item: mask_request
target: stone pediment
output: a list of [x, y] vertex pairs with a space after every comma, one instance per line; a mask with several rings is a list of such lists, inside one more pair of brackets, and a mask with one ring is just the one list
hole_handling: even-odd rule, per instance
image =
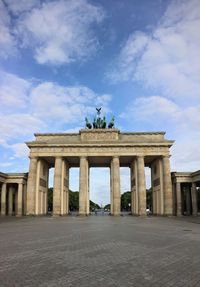
[[119, 130], [117, 129], [95, 129], [91, 130], [85, 129], [81, 129], [83, 130], [80, 130], [81, 141], [91, 142], [94, 141], [115, 141], [119, 139]]

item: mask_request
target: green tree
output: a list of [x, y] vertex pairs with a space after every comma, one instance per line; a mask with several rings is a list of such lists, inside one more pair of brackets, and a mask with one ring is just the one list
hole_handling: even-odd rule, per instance
[[79, 192], [77, 191], [73, 191], [69, 190], [69, 210], [72, 211], [78, 211], [79, 209]]
[[108, 204], [104, 206], [104, 210], [110, 210], [110, 204]]
[[[79, 192], [77, 191], [73, 191], [69, 190], [69, 210], [72, 211], [78, 211], [79, 209]], [[52, 212], [53, 208], [53, 189], [52, 187], [48, 189], [48, 211]], [[92, 201], [90, 199], [90, 210], [99, 209], [100, 209], [100, 206]]]
[[53, 208], [53, 188], [51, 187], [52, 188], [48, 188], [48, 211], [52, 212]]
[[128, 211], [130, 211], [131, 205], [130, 207], [131, 203], [131, 192], [129, 191], [126, 192], [121, 195], [121, 210]]
[[92, 201], [90, 199], [90, 211], [92, 211], [96, 209], [100, 209], [100, 206]]
[[152, 204], [153, 200], [152, 199], [152, 188], [150, 188], [146, 190], [146, 204], [147, 208], [148, 208], [152, 211], [153, 202]]

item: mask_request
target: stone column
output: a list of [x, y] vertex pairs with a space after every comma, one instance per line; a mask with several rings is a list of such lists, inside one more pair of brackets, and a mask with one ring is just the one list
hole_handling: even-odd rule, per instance
[[11, 187], [10, 185], [9, 189], [8, 193], [9, 191], [8, 198], [8, 215], [13, 215], [13, 195], [14, 191], [12, 185]]
[[197, 197], [196, 182], [195, 184], [193, 181], [191, 190], [192, 204], [192, 215], [197, 216]]
[[191, 199], [190, 192], [190, 188], [188, 185], [186, 188], [185, 186], [186, 194], [186, 213], [187, 215], [191, 215]]
[[121, 201], [120, 184], [120, 164], [119, 157], [115, 156], [114, 156], [112, 160], [112, 166], [111, 164], [112, 172], [112, 186], [113, 204], [113, 215], [120, 215], [121, 211]]
[[27, 184], [24, 184], [23, 189], [23, 214], [26, 215], [27, 209]]
[[90, 169], [88, 164], [88, 186], [87, 201], [87, 214], [90, 214]]
[[5, 183], [2, 184], [1, 195], [1, 216], [5, 216], [6, 214], [6, 196], [7, 184]]
[[62, 166], [63, 164], [62, 157], [56, 157], [55, 162], [54, 179], [53, 197], [53, 215], [60, 215], [62, 214], [61, 209], [61, 196], [63, 188], [62, 175]]
[[181, 183], [177, 182], [176, 182], [176, 193], [177, 209], [177, 213], [176, 211], [177, 216], [181, 216], [182, 214], [182, 203], [181, 188]]
[[112, 167], [113, 163], [111, 159], [110, 168], [110, 213], [113, 214], [113, 169]]
[[153, 214], [156, 215], [157, 213], [157, 208], [156, 210], [157, 206], [156, 197], [156, 192], [153, 188], [152, 193], [153, 191], [152, 197], [153, 195]]
[[131, 164], [131, 210], [132, 214], [137, 214], [138, 216], [138, 191], [137, 174], [137, 163], [135, 159]]
[[88, 215], [88, 178], [88, 161], [87, 157], [80, 157], [80, 167], [79, 184], [79, 215]]
[[[160, 158], [158, 164], [159, 169], [160, 181], [160, 215], [164, 215], [164, 197], [163, 182], [163, 162]], [[171, 178], [171, 172], [170, 174], [170, 180]]]
[[64, 196], [65, 194], [64, 201], [64, 213], [67, 214], [69, 213], [69, 164], [66, 160], [66, 164], [65, 169], [66, 169], [65, 178], [65, 189]]
[[41, 159], [38, 159], [37, 164], [36, 180], [35, 195], [35, 215], [36, 215], [40, 214], [41, 210], [41, 202], [40, 181], [41, 165]]
[[35, 205], [36, 187], [37, 167], [37, 164], [38, 160], [36, 157], [30, 157], [30, 162], [28, 178], [27, 187], [27, 209], [26, 214], [29, 215], [34, 215], [35, 213]]
[[177, 210], [176, 206], [177, 206], [176, 191], [176, 184], [172, 182], [172, 194], [173, 208], [173, 214], [175, 217]]
[[164, 199], [164, 214], [167, 215], [172, 215], [172, 184], [171, 180], [170, 165], [169, 156], [163, 156], [163, 181]]
[[135, 208], [136, 210], [135, 205], [135, 181], [134, 166], [134, 161], [132, 161], [130, 167], [130, 178], [131, 194], [131, 213], [134, 214], [135, 214]]
[[23, 194], [23, 184], [21, 183], [18, 184], [17, 200], [17, 206], [16, 215], [18, 216], [22, 216], [22, 210]]
[[45, 193], [44, 191], [44, 214], [47, 214], [47, 202], [48, 204], [47, 200], [48, 196], [47, 197], [48, 191], [48, 189]]
[[144, 161], [144, 157], [142, 156], [138, 156], [137, 159], [137, 164], [138, 182], [138, 187], [139, 205], [139, 215], [146, 215], [146, 185], [145, 178]]

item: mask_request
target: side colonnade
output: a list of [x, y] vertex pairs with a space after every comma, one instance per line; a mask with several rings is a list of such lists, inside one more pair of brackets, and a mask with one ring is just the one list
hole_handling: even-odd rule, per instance
[[26, 196], [27, 194], [27, 174], [14, 174], [8, 173], [10, 174], [5, 174], [1, 173], [0, 177], [1, 181], [0, 180], [1, 186], [1, 193], [0, 202], [1, 200], [0, 208], [0, 212], [1, 216], [10, 215], [21, 216], [26, 214], [27, 200]]

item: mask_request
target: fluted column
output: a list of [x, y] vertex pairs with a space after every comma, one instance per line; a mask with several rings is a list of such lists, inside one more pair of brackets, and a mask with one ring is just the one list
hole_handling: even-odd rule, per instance
[[23, 214], [26, 215], [27, 209], [27, 184], [24, 184], [23, 189]]
[[177, 216], [181, 216], [182, 214], [182, 203], [181, 188], [181, 183], [177, 182], [176, 185], [176, 192], [177, 208]]
[[113, 157], [111, 166], [112, 172], [111, 170], [112, 180], [112, 199], [113, 203], [112, 212], [113, 215], [120, 215], [121, 211], [121, 202], [120, 185], [120, 164], [119, 157], [115, 156], [116, 157]]
[[113, 166], [113, 162], [111, 159], [110, 168], [110, 213], [113, 214], [113, 171], [112, 164]]
[[131, 213], [137, 215], [138, 213], [138, 191], [137, 174], [137, 163], [135, 159], [134, 162], [133, 160], [130, 167], [131, 169]]
[[13, 196], [14, 190], [12, 186], [10, 186], [9, 189], [8, 193], [9, 191], [8, 198], [8, 215], [13, 215]]
[[197, 214], [197, 197], [196, 182], [195, 184], [193, 181], [191, 190], [192, 204], [192, 215], [196, 216]]
[[79, 184], [79, 215], [86, 215], [90, 214], [88, 212], [88, 159], [85, 157], [81, 157], [80, 160], [80, 167]]
[[88, 185], [87, 200], [87, 214], [90, 214], [90, 169], [88, 164]]
[[187, 215], [191, 215], [191, 202], [190, 189], [189, 185], [185, 187], [186, 193], [186, 213]]
[[23, 193], [23, 184], [21, 183], [18, 184], [17, 200], [17, 206], [16, 215], [18, 216], [22, 216], [22, 209]]
[[135, 182], [134, 167], [134, 161], [132, 161], [130, 167], [130, 178], [131, 194], [131, 213], [134, 214], [135, 214]]
[[6, 194], [7, 184], [5, 183], [2, 184], [1, 197], [1, 216], [7, 215], [6, 214]]
[[37, 165], [38, 159], [35, 157], [30, 157], [30, 162], [28, 178], [27, 187], [27, 209], [26, 214], [29, 215], [34, 215], [35, 213], [35, 205], [36, 189], [36, 185], [37, 169]]
[[63, 191], [62, 172], [62, 157], [56, 157], [55, 162], [54, 179], [53, 197], [53, 215], [60, 215], [62, 214], [61, 205], [61, 196]]
[[66, 182], [65, 191], [66, 189], [65, 196], [65, 209], [64, 213], [67, 214], [69, 213], [69, 165], [67, 161], [66, 164]]
[[35, 215], [39, 215], [41, 212], [41, 203], [42, 205], [41, 198], [41, 192], [39, 187], [40, 185], [40, 181], [41, 165], [41, 159], [38, 159], [37, 164], [36, 180], [35, 193]]
[[172, 215], [172, 184], [171, 180], [170, 165], [169, 157], [167, 156], [163, 156], [163, 181], [164, 199], [164, 214], [167, 215]]
[[[160, 215], [164, 215], [164, 197], [163, 182], [163, 162], [159, 157], [158, 165], [159, 169], [160, 185], [160, 200], [159, 198], [160, 204], [159, 203], [160, 208], [159, 208], [160, 210]], [[171, 179], [171, 175], [170, 173], [170, 177]]]
[[138, 156], [137, 159], [137, 164], [138, 182], [138, 196], [139, 200], [138, 213], [140, 215], [146, 215], [146, 183], [145, 178], [144, 161], [144, 157], [142, 156]]

